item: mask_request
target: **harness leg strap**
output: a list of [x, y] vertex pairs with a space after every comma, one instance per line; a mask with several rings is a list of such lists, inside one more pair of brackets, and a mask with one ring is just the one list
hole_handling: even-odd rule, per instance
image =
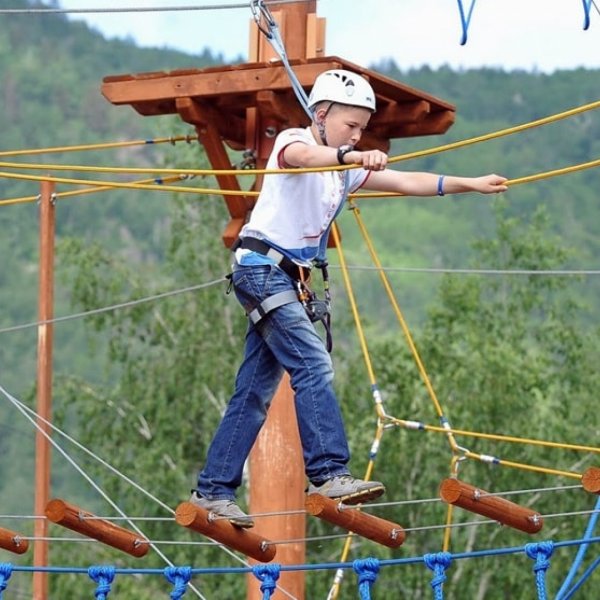
[[298, 301], [298, 297], [296, 292], [292, 290], [287, 290], [270, 296], [257, 305], [254, 309], [247, 313], [247, 315], [254, 325], [255, 325], [270, 312], [283, 305]]

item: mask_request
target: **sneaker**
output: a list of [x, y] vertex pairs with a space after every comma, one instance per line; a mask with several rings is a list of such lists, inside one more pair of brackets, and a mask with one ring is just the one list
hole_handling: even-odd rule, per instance
[[239, 507], [233, 500], [227, 499], [211, 500], [202, 496], [198, 492], [193, 491], [189, 502], [208, 511], [219, 517], [225, 518], [236, 527], [245, 528], [251, 528], [255, 525], [253, 519], [242, 511]]
[[355, 478], [350, 475], [340, 475], [332, 478], [319, 485], [310, 484], [307, 491], [308, 494], [317, 493], [330, 498], [342, 501], [345, 504], [353, 505], [371, 501], [381, 496], [385, 491], [385, 487], [381, 482], [373, 481], [367, 481]]

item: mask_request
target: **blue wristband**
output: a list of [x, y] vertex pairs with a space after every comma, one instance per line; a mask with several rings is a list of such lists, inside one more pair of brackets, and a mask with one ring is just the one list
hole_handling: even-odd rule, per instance
[[446, 195], [444, 193], [443, 184], [445, 176], [444, 175], [440, 175], [438, 181], [437, 190], [437, 194], [438, 196], [442, 196]]

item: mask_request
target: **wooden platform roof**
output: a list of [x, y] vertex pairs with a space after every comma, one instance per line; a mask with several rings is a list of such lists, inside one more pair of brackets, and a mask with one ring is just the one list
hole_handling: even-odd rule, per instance
[[[264, 63], [250, 63], [207, 68], [108, 76], [103, 79], [102, 94], [114, 105], [130, 104], [141, 115], [179, 114], [184, 121], [200, 126], [210, 120], [221, 136], [233, 149], [247, 148], [248, 121], [248, 109], [256, 109], [263, 119], [275, 123], [278, 129], [309, 125], [309, 120], [294, 94], [286, 69], [280, 61]], [[411, 137], [444, 133], [454, 123], [456, 107], [440, 99], [338, 57], [331, 56], [291, 61], [292, 67], [301, 85], [308, 94], [317, 75], [326, 70], [342, 68], [359, 73], [368, 79], [375, 91], [378, 107], [362, 140], [363, 147], [375, 147], [388, 151], [390, 138]]]

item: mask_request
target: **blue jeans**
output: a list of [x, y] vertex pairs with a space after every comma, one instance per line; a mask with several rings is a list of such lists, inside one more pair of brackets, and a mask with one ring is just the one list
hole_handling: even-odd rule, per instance
[[[209, 499], [234, 499], [236, 489], [241, 483], [243, 466], [265, 420], [270, 403], [284, 371], [288, 371], [294, 395], [306, 475], [313, 483], [318, 484], [332, 477], [348, 473], [349, 452], [340, 410], [333, 388], [333, 370], [330, 357], [300, 302], [293, 302], [273, 310], [254, 326], [249, 320], [245, 343], [245, 355], [237, 375], [234, 393], [209, 448], [206, 463], [198, 478], [197, 491]], [[233, 284], [237, 298], [247, 311], [269, 296], [285, 290], [295, 289], [293, 280], [277, 266], [266, 266], [237, 267], [233, 274]]]

